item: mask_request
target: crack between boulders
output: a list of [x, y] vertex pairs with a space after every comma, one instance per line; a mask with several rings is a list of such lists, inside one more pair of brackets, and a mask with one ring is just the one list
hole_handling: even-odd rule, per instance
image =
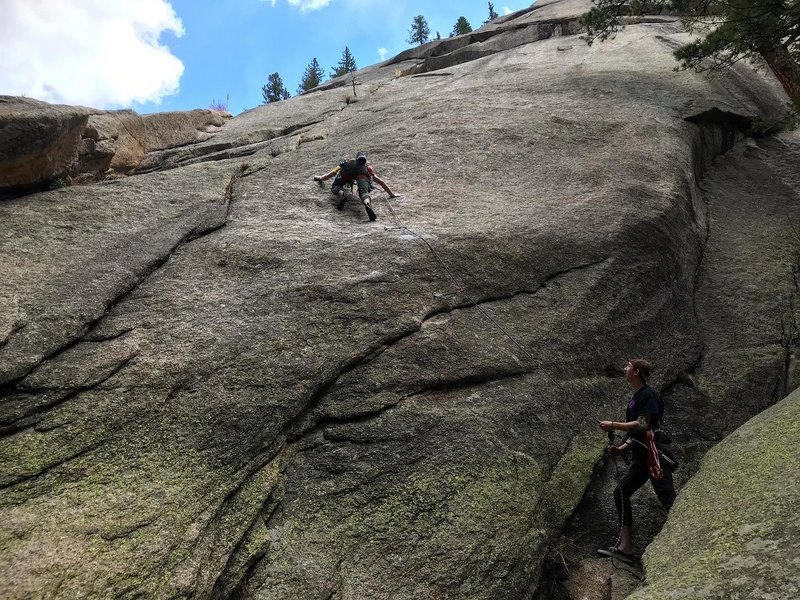
[[[800, 295], [800, 228], [792, 225], [793, 241], [793, 250], [791, 269], [791, 277], [793, 290], [788, 299], [788, 314], [782, 317], [782, 344], [784, 352], [783, 379], [784, 384], [783, 395], [785, 396], [790, 383], [791, 372], [794, 350], [797, 346], [800, 339], [800, 331], [798, 327], [797, 312], [795, 308], [795, 301]], [[789, 323], [785, 323], [787, 319]]]
[[34, 480], [43, 476], [55, 469], [92, 452], [102, 446], [104, 442], [100, 441], [93, 444], [79, 451], [45, 467], [32, 474], [18, 477], [4, 483], [0, 484], [0, 490], [8, 489], [14, 486]]
[[[536, 527], [539, 526], [542, 520], [541, 515], [543, 504], [545, 500], [544, 494], [540, 494], [533, 509], [532, 513], [534, 517], [522, 537], [523, 539], [527, 538], [529, 533]], [[546, 478], [539, 488], [544, 490], [551, 481], [560, 461], [560, 459], [552, 464], [549, 469]], [[517, 569], [522, 562], [528, 558], [521, 551], [514, 561], [509, 564], [507, 570], [510, 574]], [[545, 531], [545, 538], [549, 548], [556, 532], [563, 531], [563, 525], [559, 528], [554, 527]], [[538, 585], [526, 584], [527, 589], [534, 594], [540, 583], [545, 566], [543, 562], [538, 571], [538, 575], [536, 579]], [[568, 439], [560, 456], [563, 458], [569, 450], [570, 446], [577, 436], [574, 432], [573, 435]], [[573, 515], [580, 505], [580, 500], [573, 509]], [[573, 516], [569, 516], [563, 523], [567, 523]]]
[[[684, 119], [701, 129], [705, 127], [714, 126], [732, 129], [734, 134], [741, 131], [741, 125], [745, 124], [749, 127], [752, 123], [751, 118], [731, 113], [727, 113], [715, 108]], [[691, 173], [687, 175], [689, 189], [695, 189], [703, 203], [708, 207], [709, 205], [706, 195], [700, 185], [707, 172], [704, 163], [704, 155], [708, 146], [704, 144], [702, 133], [698, 132], [696, 136], [698, 144], [695, 150], [690, 149], [690, 155], [694, 162], [694, 167]], [[697, 296], [699, 285], [700, 272], [706, 259], [706, 254], [711, 234], [711, 213], [709, 207], [704, 230], [704, 234], [701, 244], [701, 252], [693, 277], [692, 293], [694, 314], [697, 321]], [[686, 372], [688, 374], [695, 374], [701, 367], [706, 350], [705, 343]], [[711, 160], [727, 152], [734, 145], [735, 141], [726, 146], [724, 139], [722, 145], [717, 148], [710, 147]], [[696, 440], [708, 443], [718, 443], [720, 439], [711, 439], [701, 430], [695, 430], [691, 436]], [[679, 376], [662, 387], [662, 393], [672, 389], [677, 385], [683, 384]], [[686, 201], [691, 205], [693, 201], [690, 191]], [[697, 223], [697, 213], [690, 206], [690, 210]]]
[[[95, 390], [116, 375], [139, 355], [135, 353], [119, 364], [106, 376], [100, 380], [90, 385], [73, 388], [64, 396], [44, 405], [36, 406], [34, 410], [24, 414], [7, 425], [0, 423], [0, 439], [7, 438], [35, 427], [39, 423], [39, 419], [31, 420], [33, 418], [37, 418], [81, 394]], [[25, 394], [35, 394], [39, 392], [50, 392], [62, 390], [64, 388], [35, 388], [17, 390], [17, 392]]]

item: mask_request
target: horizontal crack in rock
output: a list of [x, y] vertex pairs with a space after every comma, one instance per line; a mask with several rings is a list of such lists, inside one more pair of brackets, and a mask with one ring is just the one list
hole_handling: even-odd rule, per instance
[[520, 295], [535, 295], [547, 286], [552, 281], [566, 274], [601, 264], [610, 259], [606, 257], [557, 271], [545, 277], [539, 287], [533, 290], [518, 290], [511, 293], [495, 296], [488, 296], [478, 300], [474, 300], [439, 309], [430, 313], [423, 318], [423, 323], [438, 315], [449, 313], [458, 310], [462, 310], [481, 306], [486, 304], [508, 300]]
[[[97, 389], [121, 371], [139, 355], [135, 353], [114, 367], [111, 372], [100, 380], [90, 385], [71, 389], [63, 396], [46, 403], [37, 405], [30, 410], [25, 412], [11, 422], [0, 421], [0, 439], [14, 435], [37, 425], [44, 414], [48, 411], [84, 393]], [[27, 389], [23, 388], [15, 391], [25, 394], [33, 394], [60, 390], [60, 388], [43, 388]]]
[[239, 146], [235, 142], [222, 142], [205, 145], [189, 145], [155, 152], [149, 155], [140, 166], [135, 169], [133, 175], [149, 173], [155, 171], [166, 171], [185, 166], [206, 162], [212, 162], [240, 158], [252, 155], [265, 147], [268, 143], [289, 135], [303, 128], [308, 127], [324, 122], [324, 120], [316, 120], [303, 123], [290, 125], [278, 130], [271, 129], [260, 132], [259, 139]]
[[94, 451], [103, 445], [104, 441], [100, 441], [94, 443], [83, 449], [77, 452], [48, 465], [37, 471], [26, 475], [6, 477], [7, 476], [0, 476], [0, 490], [7, 489], [20, 484], [26, 482], [36, 479], [59, 467], [84, 456]]

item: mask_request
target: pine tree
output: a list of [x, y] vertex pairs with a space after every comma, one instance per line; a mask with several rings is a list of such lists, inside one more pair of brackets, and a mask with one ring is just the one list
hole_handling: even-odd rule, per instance
[[455, 24], [452, 32], [451, 37], [468, 33], [472, 31], [472, 27], [464, 16], [460, 16]]
[[324, 73], [315, 56], [307, 67], [302, 77], [301, 82], [298, 88], [298, 93], [302, 93], [318, 86], [321, 83]]
[[268, 84], [262, 87], [263, 103], [265, 104], [287, 99], [291, 96], [285, 87], [279, 74], [276, 72], [268, 76]]
[[416, 15], [413, 20], [407, 43], [421, 45], [425, 43], [429, 40], [430, 30], [426, 20], [423, 15]]
[[356, 62], [348, 47], [346, 46], [343, 52], [342, 57], [338, 64], [331, 70], [331, 79], [357, 70]]
[[[800, 109], [800, 9], [797, 0], [650, 0], [648, 10], [661, 12], [665, 8], [678, 15], [688, 32], [706, 34], [676, 49], [674, 55], [680, 62], [680, 68], [700, 71], [726, 69], [742, 59], [760, 57], [770, 68], [796, 106]], [[594, 7], [581, 18], [587, 29], [587, 41], [604, 40], [613, 35], [621, 26], [621, 18], [630, 8], [628, 0], [597, 0]]]
[[495, 12], [493, 4], [494, 3], [488, 2], [489, 17], [484, 23], [488, 23], [493, 20], [496, 19], [499, 15]]

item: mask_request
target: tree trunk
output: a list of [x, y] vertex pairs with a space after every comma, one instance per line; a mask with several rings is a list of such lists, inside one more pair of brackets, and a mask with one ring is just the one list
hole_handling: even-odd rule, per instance
[[765, 60], [776, 77], [780, 82], [788, 95], [795, 102], [800, 102], [800, 64], [793, 58], [788, 49], [779, 45], [767, 49], [763, 49], [759, 52]]

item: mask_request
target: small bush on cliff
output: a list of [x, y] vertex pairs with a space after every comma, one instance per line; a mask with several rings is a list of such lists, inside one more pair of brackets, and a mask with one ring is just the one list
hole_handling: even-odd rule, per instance
[[228, 112], [228, 102], [227, 98], [225, 102], [214, 100], [213, 99], [209, 106], [209, 109], [220, 112]]
[[48, 185], [48, 189], [55, 190], [70, 186], [72, 183], [72, 178], [68, 175], [63, 175], [51, 181]]

